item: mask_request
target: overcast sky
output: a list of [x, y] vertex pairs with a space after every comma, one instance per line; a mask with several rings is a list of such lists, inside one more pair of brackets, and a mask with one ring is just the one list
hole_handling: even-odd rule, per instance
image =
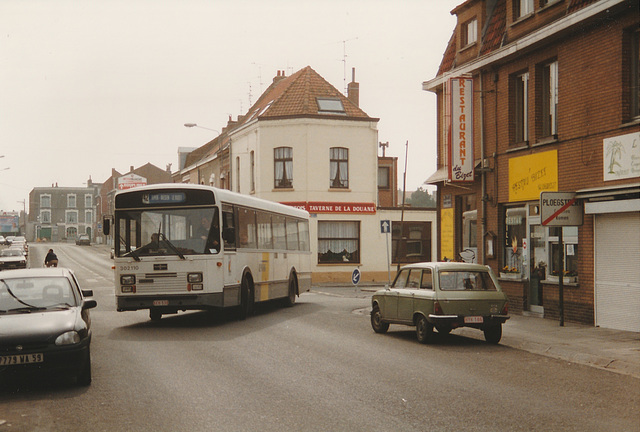
[[183, 123], [193, 123], [220, 131], [230, 116], [243, 115], [269, 85], [278, 70], [284, 70], [287, 76], [309, 65], [340, 91], [351, 78], [351, 68], [356, 67], [356, 81], [360, 83], [360, 107], [370, 116], [379, 118], [379, 141], [391, 143], [386, 154], [399, 157], [400, 172], [405, 164], [405, 142], [409, 142], [407, 190], [416, 190], [435, 169], [435, 96], [421, 89], [422, 82], [434, 77], [456, 22], [450, 11], [464, 0], [147, 0], [68, 0], [0, 0], [0, 157], [0, 211], [21, 210], [33, 187], [46, 187], [56, 183], [62, 187], [82, 187], [89, 178], [100, 184], [110, 176], [112, 167], [123, 174], [148, 162], [164, 169], [170, 163], [173, 171], [178, 169], [177, 147], [200, 147], [217, 134], [202, 128], [185, 128]]

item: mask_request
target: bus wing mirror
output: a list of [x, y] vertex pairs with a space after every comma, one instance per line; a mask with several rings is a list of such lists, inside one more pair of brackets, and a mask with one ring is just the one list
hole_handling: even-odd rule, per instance
[[103, 221], [103, 231], [104, 235], [109, 235], [110, 233], [110, 221], [108, 218], [104, 218]]

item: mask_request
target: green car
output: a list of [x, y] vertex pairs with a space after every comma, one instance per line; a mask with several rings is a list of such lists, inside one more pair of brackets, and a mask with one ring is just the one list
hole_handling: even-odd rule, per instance
[[508, 318], [508, 298], [502, 291], [497, 279], [489, 266], [474, 264], [447, 262], [429, 262], [408, 265], [399, 270], [391, 288], [377, 291], [372, 298], [371, 326], [376, 333], [386, 333], [390, 324], [402, 324], [416, 327], [416, 335], [419, 342], [428, 344], [433, 340], [434, 328], [440, 333], [447, 334], [457, 327], [472, 327], [483, 331], [487, 342], [497, 344], [502, 336], [502, 325]]

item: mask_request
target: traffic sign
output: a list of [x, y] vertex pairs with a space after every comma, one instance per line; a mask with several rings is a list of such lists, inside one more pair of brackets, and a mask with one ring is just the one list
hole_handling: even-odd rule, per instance
[[541, 192], [540, 197], [540, 206], [541, 222], [543, 226], [578, 226], [583, 224], [583, 218], [584, 210], [582, 201], [576, 198], [576, 194], [572, 192]]
[[361, 277], [361, 273], [359, 269], [357, 268], [353, 270], [351, 278], [352, 282], [354, 285], [358, 285], [359, 282]]
[[391, 225], [389, 220], [381, 220], [380, 223], [381, 229], [381, 233], [389, 233], [390, 231], [390, 227]]

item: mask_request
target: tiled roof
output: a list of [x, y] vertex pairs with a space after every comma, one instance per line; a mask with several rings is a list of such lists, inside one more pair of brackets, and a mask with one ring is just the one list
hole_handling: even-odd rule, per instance
[[[371, 120], [377, 120], [370, 117], [360, 108], [334, 87], [309, 66], [308, 66], [287, 77], [283, 75], [276, 77], [271, 85], [248, 111], [241, 123], [246, 123], [256, 118], [263, 119], [269, 119], [289, 117], [300, 117], [319, 116], [323, 117]], [[319, 112], [317, 101], [318, 97], [340, 99], [345, 111], [343, 115]]]

